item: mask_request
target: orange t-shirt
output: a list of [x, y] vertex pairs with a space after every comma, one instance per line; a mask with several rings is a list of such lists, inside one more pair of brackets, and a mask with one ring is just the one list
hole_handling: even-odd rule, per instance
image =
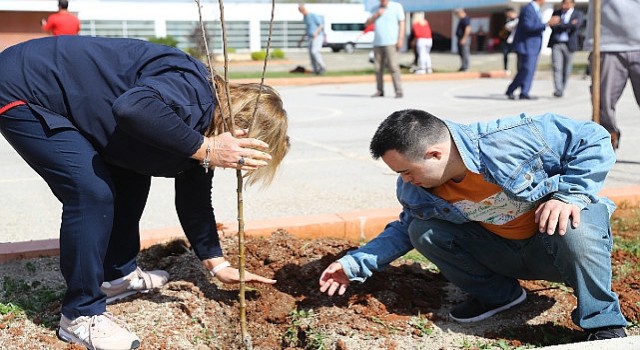
[[432, 193], [444, 199], [460, 210], [469, 220], [477, 222], [486, 229], [502, 237], [509, 239], [527, 239], [538, 232], [538, 226], [535, 222], [536, 203], [520, 202], [508, 197], [500, 187], [484, 180], [482, 175], [473, 173], [468, 171], [463, 180], [458, 183], [451, 180], [438, 187], [432, 188]]

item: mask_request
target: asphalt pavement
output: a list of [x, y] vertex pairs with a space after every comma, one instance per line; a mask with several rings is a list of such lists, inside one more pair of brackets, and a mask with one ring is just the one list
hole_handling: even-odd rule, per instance
[[[424, 109], [440, 117], [460, 122], [472, 122], [525, 113], [536, 114], [551, 112], [582, 120], [589, 120], [591, 115], [589, 81], [578, 74], [571, 77], [564, 98], [553, 98], [550, 72], [541, 67], [551, 59], [543, 55], [531, 94], [539, 99], [532, 101], [509, 100], [503, 95], [511, 78], [469, 79], [437, 79], [441, 72], [456, 70], [459, 60], [455, 54], [434, 53], [432, 57], [435, 74], [414, 80], [414, 76], [404, 75], [404, 98], [370, 98], [376, 87], [372, 76], [357, 83], [333, 83], [317, 78], [323, 84], [314, 84], [314, 77], [308, 74], [305, 85], [293, 84], [285, 79], [266, 80], [268, 84], [273, 84], [281, 94], [290, 119], [290, 134], [292, 146], [274, 183], [268, 188], [247, 188], [244, 193], [246, 221], [272, 218], [289, 217], [396, 207], [394, 186], [396, 177], [381, 161], [374, 161], [367, 152], [370, 138], [381, 121], [395, 110], [410, 108]], [[0, 138], [0, 242], [14, 242], [54, 238], [58, 236], [61, 207], [44, 182], [20, 158], [4, 139]], [[640, 113], [632, 95], [631, 88], [627, 87], [617, 107], [622, 134], [617, 162], [605, 183], [605, 188], [618, 188], [640, 184], [640, 177], [635, 174], [640, 168]], [[150, 197], [141, 224], [141, 230], [159, 229], [179, 226], [173, 203], [173, 183], [171, 179], [153, 178]], [[214, 188], [214, 207], [219, 221], [227, 222], [236, 220], [236, 186], [235, 171], [216, 169]], [[344, 70], [369, 65], [366, 51], [357, 51], [353, 54], [324, 52], [328, 70]], [[478, 54], [471, 57], [471, 71], [501, 71], [501, 54]], [[289, 53], [285, 60], [270, 62], [268, 68], [273, 71], [286, 71], [298, 65], [308, 65], [308, 57], [304, 51]], [[232, 64], [230, 69], [260, 71], [262, 64]], [[586, 61], [586, 53], [578, 53], [575, 62]], [[412, 56], [403, 53], [401, 62], [411, 63]], [[387, 81], [386, 89], [392, 97], [392, 84]]]
[[[380, 161], [375, 161], [369, 156], [368, 146], [370, 138], [381, 121], [394, 111], [409, 108], [424, 109], [442, 118], [464, 123], [491, 119], [525, 113], [533, 115], [552, 112], [580, 120], [591, 120], [590, 81], [579, 72], [571, 77], [564, 98], [552, 97], [552, 83], [549, 68], [550, 56], [542, 56], [531, 94], [539, 99], [531, 101], [509, 100], [503, 95], [512, 77], [496, 78], [456, 78], [444, 73], [457, 71], [460, 59], [454, 54], [432, 53], [434, 75], [418, 77], [403, 74], [404, 98], [370, 98], [375, 89], [374, 77], [335, 80], [305, 74], [304, 84], [299, 75], [292, 75], [292, 79], [267, 79], [266, 83], [275, 86], [281, 94], [290, 119], [291, 150], [273, 184], [268, 188], [247, 188], [244, 193], [245, 221], [391, 208], [398, 206], [395, 196], [396, 175]], [[20, 158], [4, 139], [0, 139], [0, 243], [50, 239], [58, 236], [61, 206], [43, 181]], [[627, 87], [617, 106], [617, 111], [622, 134], [617, 161], [603, 186], [607, 189], [625, 189], [640, 185], [640, 151], [640, 112], [632, 94], [631, 87]], [[172, 179], [154, 178], [149, 199], [141, 224], [142, 231], [179, 227], [173, 204], [173, 183]], [[236, 171], [216, 169], [213, 193], [216, 216], [222, 223], [236, 220]], [[352, 54], [323, 52], [328, 71], [358, 69], [371, 66], [365, 49]], [[563, 345], [548, 349], [625, 349], [640, 348], [637, 336], [623, 340]], [[471, 56], [471, 70], [479, 72], [502, 72], [502, 56], [498, 54], [476, 54]], [[288, 53], [284, 60], [269, 62], [268, 70], [286, 72], [300, 65], [308, 67], [308, 57], [304, 50]], [[231, 62], [232, 71], [259, 71], [263, 67], [260, 63]], [[401, 64], [411, 64], [413, 56], [405, 52], [401, 57]], [[586, 62], [586, 53], [578, 52], [574, 60], [577, 64]], [[391, 82], [387, 82], [386, 91], [393, 97]], [[515, 71], [515, 56], [511, 55], [511, 69]]]

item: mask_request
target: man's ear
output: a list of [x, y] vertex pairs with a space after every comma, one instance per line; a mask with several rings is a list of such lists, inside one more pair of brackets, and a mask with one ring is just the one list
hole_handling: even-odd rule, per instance
[[434, 159], [438, 160], [442, 159], [444, 152], [444, 145], [439, 143], [434, 145], [433, 145], [428, 148], [425, 150], [424, 159]]

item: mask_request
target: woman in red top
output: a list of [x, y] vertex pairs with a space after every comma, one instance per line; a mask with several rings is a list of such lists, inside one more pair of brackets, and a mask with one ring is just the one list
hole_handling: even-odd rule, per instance
[[412, 26], [412, 30], [414, 33], [415, 43], [418, 54], [418, 68], [414, 73], [419, 74], [432, 73], [431, 59], [429, 54], [433, 44], [431, 27], [425, 17], [425, 13], [421, 12], [418, 12], [413, 15]]

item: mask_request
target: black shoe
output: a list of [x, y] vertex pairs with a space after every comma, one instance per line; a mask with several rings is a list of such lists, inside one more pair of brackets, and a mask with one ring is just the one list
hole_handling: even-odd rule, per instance
[[588, 341], [610, 339], [627, 337], [624, 327], [619, 327], [613, 326], [615, 327], [605, 327], [587, 330], [588, 335], [586, 340]]
[[526, 299], [526, 291], [521, 288], [520, 294], [510, 302], [500, 305], [487, 305], [483, 304], [473, 297], [455, 307], [450, 313], [450, 317], [456, 321], [465, 323], [481, 321], [521, 303]]
[[619, 132], [610, 132], [611, 138], [611, 143], [614, 150], [617, 150], [619, 146], [620, 134]]
[[527, 95], [521, 94], [519, 97], [519, 99], [524, 100], [536, 100], [537, 98]]
[[553, 96], [559, 98], [563, 96], [563, 93], [558, 91], [557, 91], [553, 93]]
[[372, 98], [379, 97], [384, 97], [384, 93], [380, 92], [377, 92], [372, 95], [371, 96]]
[[509, 100], [515, 100], [515, 95], [512, 93], [507, 92], [507, 93], [504, 94], [508, 97]]

